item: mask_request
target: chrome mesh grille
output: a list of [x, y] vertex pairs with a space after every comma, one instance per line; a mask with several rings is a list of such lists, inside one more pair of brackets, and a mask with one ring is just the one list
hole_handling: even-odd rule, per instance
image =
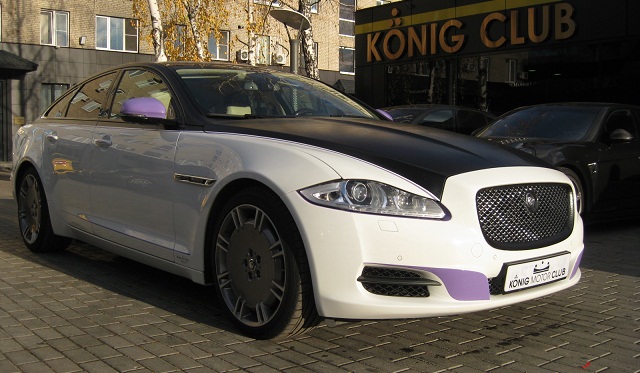
[[479, 221], [483, 233], [488, 242], [497, 248], [504, 249], [519, 250], [548, 245], [559, 242], [569, 236], [573, 227], [573, 200], [570, 186], [563, 184], [535, 184], [531, 185], [514, 185], [482, 189], [477, 193], [476, 204]]

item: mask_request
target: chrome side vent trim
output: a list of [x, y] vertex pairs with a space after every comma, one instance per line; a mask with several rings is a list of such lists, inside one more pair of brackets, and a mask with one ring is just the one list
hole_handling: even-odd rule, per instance
[[179, 174], [174, 174], [174, 181], [182, 182], [184, 183], [208, 187], [212, 186], [216, 181], [216, 179], [212, 179], [195, 176]]

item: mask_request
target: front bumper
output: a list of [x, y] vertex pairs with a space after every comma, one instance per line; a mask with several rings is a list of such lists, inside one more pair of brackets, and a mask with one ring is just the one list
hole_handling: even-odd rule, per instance
[[[451, 213], [451, 219], [445, 221], [403, 218], [352, 213], [315, 206], [292, 194], [289, 201], [306, 245], [318, 312], [321, 316], [339, 319], [383, 319], [443, 316], [490, 309], [542, 297], [572, 286], [578, 282], [581, 274], [578, 267], [583, 250], [583, 226], [580, 218], [575, 216], [572, 234], [566, 239], [553, 245], [525, 250], [499, 250], [489, 245], [482, 234], [475, 209], [475, 197], [477, 190], [485, 187], [521, 183], [568, 182], [564, 175], [553, 170], [528, 167], [483, 170], [456, 176], [447, 181], [442, 201]], [[569, 269], [565, 279], [507, 294], [491, 294], [489, 280], [499, 276], [505, 264], [555, 255], [563, 252], [569, 253]], [[392, 269], [415, 273], [428, 289], [428, 296], [413, 296], [381, 295], [367, 290], [366, 281], [362, 282], [363, 270], [367, 267]]]

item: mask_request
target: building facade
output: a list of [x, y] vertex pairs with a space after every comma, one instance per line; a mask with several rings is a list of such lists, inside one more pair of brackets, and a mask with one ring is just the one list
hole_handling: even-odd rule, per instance
[[356, 96], [375, 107], [414, 103], [440, 103], [470, 106], [499, 114], [516, 107], [531, 104], [566, 101], [601, 101], [640, 104], [640, 2], [629, 0], [600, 1], [596, 0], [450, 0], [434, 1], [407, 0], [356, 12]]
[[[45, 108], [71, 86], [100, 71], [126, 62], [149, 61], [155, 59], [149, 37], [150, 30], [140, 26], [139, 20], [134, 19], [131, 0], [110, 0], [89, 2], [80, 0], [0, 0], [0, 161], [9, 161], [11, 156], [11, 140], [18, 127], [37, 118]], [[269, 10], [289, 8], [288, 3], [297, 6], [297, 0], [221, 0], [227, 3], [231, 14], [221, 28], [221, 37], [210, 35], [206, 46], [208, 59], [244, 63], [252, 63], [290, 70], [291, 51], [289, 38], [297, 38], [299, 30], [288, 29], [270, 15]], [[355, 58], [355, 9], [385, 4], [390, 1], [372, 0], [320, 0], [312, 6], [310, 19], [321, 80], [350, 93], [354, 92]], [[247, 26], [251, 21], [260, 26], [250, 33]]]

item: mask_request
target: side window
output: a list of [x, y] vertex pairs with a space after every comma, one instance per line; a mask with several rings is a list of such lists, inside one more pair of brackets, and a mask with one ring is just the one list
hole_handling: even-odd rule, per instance
[[167, 115], [167, 119], [176, 119], [175, 112], [170, 91], [167, 85], [159, 75], [151, 71], [140, 69], [132, 69], [124, 71], [122, 78], [117, 88], [110, 116], [112, 118], [119, 118], [123, 102], [131, 98], [152, 97], [157, 99], [164, 104]]
[[70, 93], [66, 95], [59, 101], [54, 104], [43, 116], [50, 118], [67, 117], [67, 111], [69, 104], [71, 100], [75, 95], [78, 88], [74, 88]]
[[472, 111], [466, 110], [458, 110], [458, 118], [459, 132], [463, 134], [471, 134], [475, 130], [487, 124], [486, 118], [484, 114]]
[[450, 130], [454, 130], [454, 115], [452, 110], [440, 110], [429, 114], [424, 118], [422, 120], [420, 124], [435, 128]]
[[106, 101], [108, 92], [117, 74], [116, 71], [103, 75], [88, 82], [83, 85], [79, 92], [74, 95], [69, 106], [67, 117], [75, 118], [94, 119], [98, 119], [107, 105]]

